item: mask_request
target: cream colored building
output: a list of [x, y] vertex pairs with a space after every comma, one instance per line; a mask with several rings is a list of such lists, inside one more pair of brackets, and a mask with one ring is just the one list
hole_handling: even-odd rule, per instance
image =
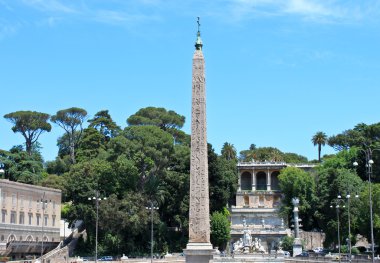
[[231, 207], [231, 234], [232, 242], [236, 242], [243, 235], [243, 218], [245, 220], [252, 237], [260, 239], [262, 246], [268, 251], [275, 249], [278, 245], [281, 238], [291, 233], [287, 223], [278, 214], [282, 196], [279, 187], [278, 177], [282, 169], [289, 166], [294, 166], [306, 170], [312, 169], [314, 165], [303, 164], [297, 165], [293, 165], [282, 162], [259, 162], [254, 161], [250, 162], [238, 163], [238, 189], [236, 195], [236, 205]]
[[61, 200], [61, 190], [38, 186], [26, 184], [10, 181], [6, 179], [0, 179], [0, 204], [1, 208], [0, 229], [0, 254], [13, 256], [18, 258], [34, 254], [38, 255], [42, 252], [45, 253], [59, 244], [60, 240]]

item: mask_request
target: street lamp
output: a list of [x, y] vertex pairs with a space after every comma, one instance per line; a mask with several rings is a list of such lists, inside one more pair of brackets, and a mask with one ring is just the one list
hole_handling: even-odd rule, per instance
[[[346, 197], [347, 201], [347, 205], [348, 221], [348, 236], [347, 240], [349, 251], [349, 262], [351, 262], [352, 256], [351, 236], [351, 229], [350, 212], [350, 200], [351, 196], [350, 193], [347, 193]], [[339, 193], [338, 195], [338, 199], [341, 200], [342, 197]], [[357, 198], [360, 196], [357, 194], [356, 193], [355, 198]]]
[[153, 262], [153, 249], [154, 245], [153, 230], [153, 214], [154, 210], [158, 210], [160, 208], [153, 206], [153, 202], [151, 201], [150, 203], [150, 207], [145, 207], [146, 209], [151, 211], [151, 262]]
[[[337, 217], [337, 228], [338, 244], [338, 259], [340, 263], [341, 261], [341, 252], [340, 235], [340, 226], [339, 211], [340, 205], [338, 204], [335, 205]], [[332, 205], [329, 206], [332, 208], [334, 208], [334, 206]]]
[[47, 208], [47, 204], [51, 202], [51, 200], [45, 199], [45, 197], [46, 193], [44, 192], [42, 197], [38, 201], [42, 206], [42, 215], [41, 219], [42, 227], [42, 231], [41, 248], [41, 262], [43, 262], [44, 243], [44, 224], [48, 225], [47, 224], [47, 216], [45, 219], [45, 209]]
[[99, 201], [108, 199], [105, 197], [101, 198], [100, 195], [100, 193], [97, 189], [95, 192], [95, 196], [91, 197], [88, 197], [88, 200], [95, 200], [96, 208], [96, 229], [95, 246], [95, 263], [97, 262], [98, 253], [97, 249], [98, 245], [98, 223], [99, 205]]
[[[360, 149], [365, 153], [366, 163], [366, 172], [368, 176], [369, 188], [369, 196], [370, 216], [370, 220], [371, 240], [371, 247], [372, 259], [372, 263], [374, 263], [374, 240], [373, 223], [373, 219], [372, 190], [371, 180], [372, 174], [372, 164], [373, 166], [374, 162], [372, 159], [372, 154], [373, 150], [367, 146], [366, 150], [364, 150]], [[352, 164], [355, 166], [358, 166], [358, 163], [356, 161]], [[377, 150], [379, 149], [374, 149]]]

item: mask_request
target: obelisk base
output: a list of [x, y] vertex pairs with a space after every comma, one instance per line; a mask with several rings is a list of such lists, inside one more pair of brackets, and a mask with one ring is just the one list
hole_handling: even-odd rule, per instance
[[212, 244], [210, 243], [188, 243], [186, 249], [183, 250], [186, 258], [186, 263], [212, 263], [213, 261], [213, 255], [217, 252], [212, 248]]

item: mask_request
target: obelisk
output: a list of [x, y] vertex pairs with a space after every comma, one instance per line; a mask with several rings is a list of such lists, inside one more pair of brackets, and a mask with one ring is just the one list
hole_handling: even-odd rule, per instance
[[202, 41], [200, 35], [200, 24], [198, 19], [198, 29], [193, 58], [192, 75], [192, 108], [191, 131], [191, 149], [190, 172], [190, 195], [189, 218], [189, 242], [184, 252], [186, 256], [186, 262], [197, 263], [210, 262], [213, 257], [213, 250], [210, 241], [210, 227], [209, 204], [208, 171], [207, 143], [206, 120], [205, 65], [204, 57], [202, 51]]

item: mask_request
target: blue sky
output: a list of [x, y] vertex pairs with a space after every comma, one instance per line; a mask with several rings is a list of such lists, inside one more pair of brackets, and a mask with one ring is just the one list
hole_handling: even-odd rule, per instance
[[[312, 146], [311, 137], [318, 131], [323, 131], [328, 135], [334, 135], [363, 122], [369, 124], [380, 122], [380, 95], [380, 1], [296, 0], [217, 0], [211, 1], [187, 0], [0, 0], [0, 115], [19, 110], [31, 110], [54, 114], [59, 110], [75, 106], [86, 109], [91, 117], [100, 110], [107, 109], [120, 127], [125, 127], [127, 118], [141, 108], [149, 106], [164, 107], [186, 116], [185, 132], [190, 133], [191, 95], [191, 66], [197, 27], [196, 17], [201, 16], [201, 30], [206, 62], [208, 138], [218, 152], [225, 141], [234, 144], [238, 151], [247, 149], [252, 142], [260, 147], [273, 146], [285, 152], [294, 152], [312, 159], [317, 158], [317, 147]], [[64, 131], [54, 124], [51, 132], [40, 135], [43, 156], [47, 160], [53, 160], [57, 153], [56, 140]], [[11, 123], [0, 117], [0, 149], [8, 149], [24, 141], [22, 136], [11, 131]], [[321, 153], [334, 153], [333, 149], [326, 146]]]

